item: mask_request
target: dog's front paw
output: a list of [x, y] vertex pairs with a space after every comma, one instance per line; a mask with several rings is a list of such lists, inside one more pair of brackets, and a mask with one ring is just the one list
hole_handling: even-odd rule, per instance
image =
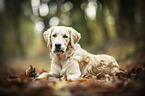
[[49, 74], [50, 73], [42, 73], [41, 75], [36, 78], [37, 79], [47, 79], [47, 78]]
[[81, 76], [79, 75], [75, 75], [77, 74], [73, 75], [67, 75], [67, 80], [75, 80], [79, 78]]

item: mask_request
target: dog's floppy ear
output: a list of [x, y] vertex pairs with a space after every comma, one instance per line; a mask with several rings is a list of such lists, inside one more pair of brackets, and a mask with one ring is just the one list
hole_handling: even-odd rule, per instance
[[80, 40], [81, 36], [82, 35], [75, 30], [76, 29], [70, 28], [69, 27], [70, 35], [70, 43], [71, 47], [74, 47], [74, 43], [75, 44]]
[[46, 31], [43, 33], [44, 39], [47, 43], [47, 46], [51, 45], [51, 34], [54, 29], [52, 26], [51, 28]]

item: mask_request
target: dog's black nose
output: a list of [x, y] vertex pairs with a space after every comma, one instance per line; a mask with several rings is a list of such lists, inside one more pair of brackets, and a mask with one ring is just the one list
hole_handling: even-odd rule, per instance
[[56, 48], [60, 48], [61, 47], [61, 43], [56, 43], [55, 46]]

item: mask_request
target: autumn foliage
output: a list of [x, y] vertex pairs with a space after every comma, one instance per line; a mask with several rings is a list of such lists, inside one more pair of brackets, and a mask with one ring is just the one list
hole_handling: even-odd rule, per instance
[[22, 74], [18, 74], [6, 73], [0, 74], [0, 95], [3, 96], [37, 96], [53, 96], [51, 95], [58, 96], [94, 96], [98, 95], [105, 96], [105, 95], [110, 96], [125, 96], [123, 95], [130, 96], [143, 96], [145, 93], [145, 72], [144, 68], [136, 68], [134, 67], [127, 70], [123, 69], [122, 69], [118, 72], [112, 76], [105, 74], [99, 73], [96, 75], [88, 74], [84, 74], [78, 79], [74, 81], [68, 80], [66, 75], [62, 75], [54, 77], [49, 77], [44, 79], [38, 80], [36, 80], [36, 77], [40, 74], [44, 72], [48, 72], [43, 69], [40, 73], [37, 73], [35, 68], [31, 66]]

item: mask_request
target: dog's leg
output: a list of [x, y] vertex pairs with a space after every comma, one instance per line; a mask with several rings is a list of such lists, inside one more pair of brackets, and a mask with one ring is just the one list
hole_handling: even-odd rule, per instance
[[115, 59], [111, 56], [107, 55], [98, 55], [94, 56], [94, 57], [91, 63], [92, 63], [92, 72], [96, 73], [96, 74], [100, 72], [106, 74], [112, 75], [116, 73], [119, 69], [119, 66]]
[[47, 72], [43, 73], [38, 77], [35, 79], [43, 79], [48, 77], [49, 73], [45, 73]]
[[49, 78], [47, 77], [51, 76], [59, 75], [61, 69], [60, 66], [59, 66], [56, 64], [51, 64], [51, 69], [49, 73], [45, 73], [47, 72], [41, 74], [38, 78], [37, 76], [37, 79]]
[[81, 76], [81, 72], [79, 67], [79, 63], [75, 60], [71, 60], [71, 61], [64, 65], [63, 66], [63, 70], [61, 72], [62, 74], [66, 74], [67, 76], [67, 80], [70, 80], [68, 79], [73, 80], [74, 80], [80, 77]]

